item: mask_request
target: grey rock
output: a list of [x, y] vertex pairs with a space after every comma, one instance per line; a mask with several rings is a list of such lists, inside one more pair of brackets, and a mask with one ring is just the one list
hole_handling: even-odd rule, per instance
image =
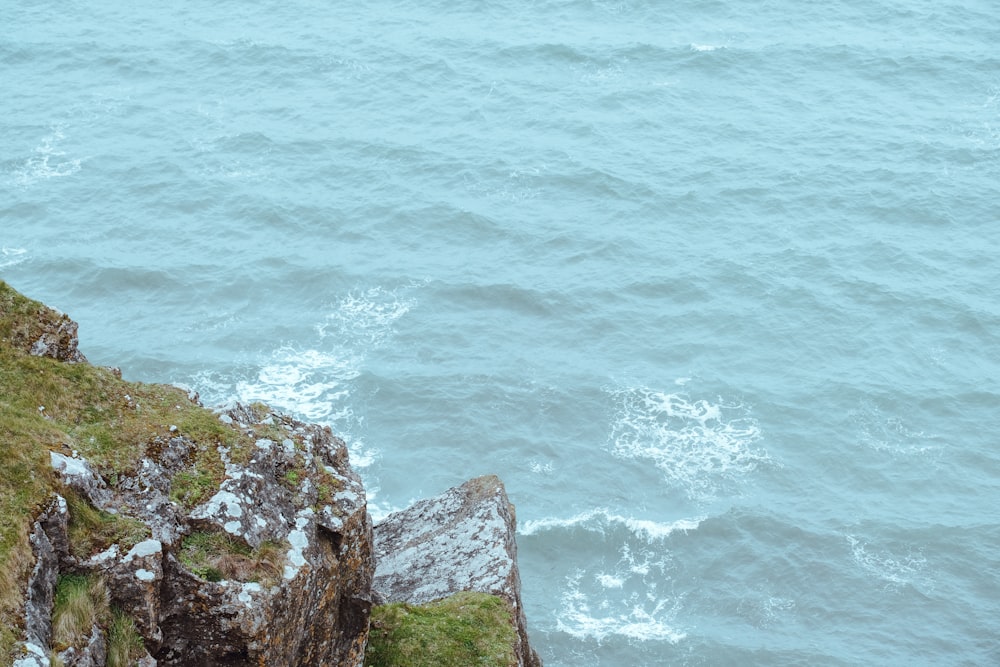
[[374, 543], [376, 567], [373, 589], [379, 600], [420, 604], [443, 598], [461, 591], [474, 591], [501, 596], [512, 608], [520, 642], [516, 651], [520, 665], [530, 667], [541, 664], [528, 639], [522, 603], [515, 537], [516, 521], [514, 509], [499, 478], [495, 476], [485, 476], [471, 480], [436, 497], [419, 501], [407, 509], [390, 515], [374, 527]]
[[78, 350], [78, 327], [77, 323], [65, 315], [53, 309], [48, 309], [40, 313], [45, 315], [45, 328], [38, 337], [30, 344], [29, 353], [35, 356], [45, 356], [72, 363], [87, 362], [86, 357]]
[[45, 511], [36, 520], [29, 538], [35, 563], [28, 581], [28, 592], [25, 608], [25, 625], [24, 642], [25, 646], [48, 647], [51, 637], [51, 619], [61, 551], [65, 549], [68, 542], [66, 536], [68, 517], [66, 501], [60, 496], [56, 496]]
[[111, 508], [112, 495], [104, 481], [93, 469], [86, 460], [78, 456], [67, 456], [58, 452], [50, 451], [50, 460], [52, 468], [57, 471], [65, 484], [78, 492], [97, 508], [105, 510]]
[[107, 656], [107, 642], [105, 633], [95, 624], [92, 629], [86, 645], [81, 648], [70, 647], [57, 655], [65, 667], [105, 667]]
[[22, 642], [16, 650], [19, 654], [12, 664], [12, 667], [50, 667], [51, 663], [46, 650], [39, 646], [30, 642]]
[[[262, 423], [284, 425], [290, 437], [283, 442], [260, 439], [254, 456], [247, 465], [233, 465], [222, 452], [227, 477], [214, 497], [191, 512], [189, 524], [200, 529], [224, 531], [254, 547], [268, 540], [287, 543], [284, 569], [278, 582], [266, 584], [231, 581], [207, 582], [187, 570], [171, 552], [164, 558], [160, 620], [163, 640], [151, 653], [161, 667], [179, 665], [264, 664], [316, 667], [323, 665], [362, 666], [367, 638], [373, 565], [371, 555], [371, 526], [361, 482], [347, 461], [346, 446], [326, 428], [307, 425], [274, 413], [260, 421], [253, 410], [238, 405], [226, 414], [235, 426], [250, 434]], [[279, 482], [287, 469], [319, 471], [319, 467], [338, 483], [338, 493], [320, 503], [319, 491], [305, 481], [294, 491]]]

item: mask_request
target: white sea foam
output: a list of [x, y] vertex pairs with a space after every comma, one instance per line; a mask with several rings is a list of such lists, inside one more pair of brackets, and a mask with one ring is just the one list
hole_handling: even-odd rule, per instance
[[626, 459], [652, 462], [670, 484], [680, 487], [694, 500], [708, 500], [717, 496], [726, 484], [737, 481], [753, 471], [762, 463], [769, 460], [767, 453], [753, 446], [761, 437], [759, 426], [745, 405], [723, 401], [693, 400], [684, 394], [666, 393], [643, 388], [629, 388], [613, 392], [618, 408], [609, 439], [610, 449], [615, 456]]
[[904, 554], [898, 554], [884, 548], [874, 547], [864, 540], [853, 535], [846, 535], [854, 562], [868, 575], [885, 583], [887, 588], [895, 588], [906, 584], [925, 586], [929, 584], [923, 574], [927, 559], [918, 551], [910, 549]]
[[553, 463], [550, 461], [544, 461], [538, 458], [533, 458], [528, 462], [531, 472], [536, 474], [549, 475], [553, 473]]
[[561, 597], [556, 623], [558, 629], [578, 639], [588, 639], [601, 642], [614, 635], [641, 641], [666, 641], [675, 644], [686, 637], [686, 633], [677, 628], [675, 619], [681, 608], [682, 598], [671, 598], [657, 599], [655, 591], [650, 594], [633, 593], [613, 603], [601, 593], [607, 589], [606, 583], [617, 582], [616, 578], [596, 580], [600, 588], [593, 592], [588, 590], [586, 573], [578, 571], [568, 577], [565, 589]]
[[922, 455], [940, 448], [932, 442], [933, 436], [919, 430], [912, 429], [901, 416], [884, 413], [878, 405], [869, 401], [863, 401], [858, 408], [848, 414], [857, 427], [857, 436], [860, 444], [872, 450], [900, 455]]
[[298, 349], [286, 346], [273, 351], [270, 358], [264, 362], [254, 378], [237, 381], [235, 388], [236, 399], [245, 402], [259, 400], [312, 421], [332, 421], [351, 392], [347, 384], [359, 375], [356, 360], [313, 349]]
[[700, 44], [698, 43], [691, 43], [689, 48], [693, 51], [698, 52], [709, 52], [721, 49], [725, 49], [727, 47], [723, 45]]
[[58, 149], [59, 144], [65, 137], [61, 127], [53, 127], [51, 133], [43, 138], [40, 144], [34, 148], [33, 153], [13, 172], [14, 182], [21, 187], [27, 187], [37, 182], [55, 178], [73, 175], [80, 170], [82, 162], [81, 158], [66, 158], [66, 152]]
[[414, 299], [403, 298], [395, 292], [376, 287], [367, 290], [351, 292], [338, 300], [332, 310], [315, 328], [321, 339], [332, 338], [362, 354], [366, 351], [382, 345], [394, 332], [394, 324], [411, 309], [415, 303]]
[[[253, 364], [257, 368], [248, 376], [232, 379], [199, 375], [193, 383], [207, 401], [217, 403], [261, 401], [310, 421], [333, 424], [345, 430], [363, 421], [355, 415], [350, 399], [354, 388], [353, 382], [360, 374], [368, 353], [382, 345], [393, 334], [393, 324], [412, 307], [414, 300], [401, 298], [394, 292], [375, 287], [364, 291], [351, 292], [334, 303], [332, 309], [315, 327], [317, 336], [313, 344], [285, 344], [262, 356]], [[376, 452], [368, 451], [367, 455], [374, 456]]]
[[660, 522], [623, 516], [612, 512], [605, 508], [597, 508], [566, 519], [558, 518], [548, 518], [525, 521], [519, 531], [525, 535], [531, 535], [550, 530], [580, 527], [603, 535], [612, 527], [616, 525], [625, 527], [631, 532], [649, 542], [665, 539], [675, 532], [680, 531], [685, 533], [697, 529], [703, 518], [677, 520], [672, 522]]
[[737, 608], [738, 613], [751, 624], [759, 628], [766, 628], [774, 626], [780, 619], [782, 615], [795, 609], [795, 601], [791, 599], [773, 595], [757, 590], [741, 600]]
[[27, 253], [26, 249], [20, 248], [13, 248], [5, 246], [0, 249], [0, 269], [16, 265], [27, 259]]

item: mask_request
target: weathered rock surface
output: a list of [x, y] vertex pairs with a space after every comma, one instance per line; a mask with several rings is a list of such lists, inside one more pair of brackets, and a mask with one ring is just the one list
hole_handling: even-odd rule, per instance
[[[282, 419], [291, 436], [283, 443], [258, 439], [256, 456], [245, 466], [227, 464], [227, 476], [219, 492], [189, 515], [192, 525], [213, 527], [256, 547], [268, 540], [288, 543], [280, 580], [270, 586], [254, 582], [206, 581], [189, 572], [172, 553], [165, 560], [161, 619], [162, 643], [153, 654], [159, 665], [340, 665], [361, 667], [367, 639], [372, 569], [371, 528], [361, 481], [347, 464], [346, 446], [326, 428], [304, 424], [273, 414], [268, 419]], [[276, 481], [281, 470], [297, 465], [320, 466], [336, 483], [338, 490], [327, 502], [319, 502], [319, 490], [306, 478], [294, 492]], [[244, 428], [253, 428], [240, 407], [226, 415]]]
[[65, 667], [105, 667], [107, 658], [107, 639], [104, 631], [96, 625], [92, 628], [86, 644], [82, 648], [70, 647], [57, 655]]
[[522, 603], [515, 537], [516, 521], [515, 512], [502, 483], [496, 476], [485, 476], [471, 480], [436, 497], [419, 501], [407, 509], [390, 515], [374, 527], [376, 569], [373, 587], [379, 602], [404, 602], [420, 604], [446, 597], [461, 591], [474, 591], [501, 596], [511, 605], [520, 644], [516, 651], [520, 665], [530, 667], [542, 664], [528, 641]]
[[34, 523], [30, 537], [31, 547], [35, 562], [28, 581], [28, 593], [25, 608], [25, 635], [21, 645], [21, 657], [13, 663], [15, 667], [49, 666], [48, 651], [52, 629], [51, 621], [55, 590], [59, 571], [58, 567], [60, 554], [68, 546], [67, 533], [68, 515], [66, 501], [58, 495]]
[[[60, 570], [101, 575], [107, 581], [112, 604], [130, 615], [156, 665], [233, 665], [362, 666], [367, 639], [373, 562], [371, 554], [372, 528], [361, 481], [350, 467], [345, 446], [328, 428], [304, 424], [275, 413], [265, 417], [271, 427], [277, 420], [289, 436], [281, 443], [259, 438], [255, 456], [243, 465], [230, 462], [222, 450], [227, 473], [216, 495], [187, 514], [169, 498], [171, 479], [186, 459], [184, 450], [196, 444], [178, 436], [156, 448], [158, 456], [144, 459], [138, 473], [110, 489], [84, 458], [51, 452], [51, 465], [65, 483], [98, 508], [142, 518], [154, 535], [125, 552], [116, 545], [82, 560], [70, 555], [67, 534], [67, 503], [59, 496], [35, 523], [31, 543], [36, 562], [30, 581], [26, 610], [26, 633], [17, 667], [47, 666], [55, 583]], [[207, 581], [187, 569], [176, 555], [184, 536], [194, 530], [223, 532], [253, 549], [267, 541], [282, 544], [283, 564], [274, 581]], [[64, 654], [65, 664], [89, 664], [106, 652], [102, 633], [80, 648]], [[238, 406], [221, 417], [234, 427], [251, 431], [261, 423], [247, 423], [254, 412]], [[319, 471], [330, 489], [320, 489], [312, 480]], [[297, 487], [289, 488], [287, 470], [296, 470]]]
[[25, 314], [20, 323], [20, 327], [14, 331], [11, 341], [13, 345], [32, 355], [49, 357], [71, 363], [87, 362], [86, 357], [78, 350], [78, 324], [66, 315], [54, 309], [40, 305], [33, 313]]

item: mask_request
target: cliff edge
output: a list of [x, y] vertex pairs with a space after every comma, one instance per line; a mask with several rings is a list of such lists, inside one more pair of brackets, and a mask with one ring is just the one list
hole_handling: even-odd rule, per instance
[[[434, 593], [406, 599], [446, 616], [462, 615], [454, 607], [500, 610], [491, 617], [497, 628], [478, 627], [458, 643], [471, 647], [486, 635], [506, 646], [502, 658], [484, 658], [483, 665], [538, 665], [527, 641], [517, 573], [512, 508], [497, 478], [481, 478], [459, 488], [489, 489], [490, 494], [466, 497], [466, 506], [440, 506], [424, 525], [438, 536], [479, 521], [491, 540], [480, 543], [480, 562], [490, 574], [473, 582], [456, 567], [450, 580], [470, 583], [439, 586], [440, 570], [430, 571], [416, 553], [384, 540], [377, 551], [363, 485], [349, 463], [346, 445], [326, 427], [303, 423], [258, 404], [229, 406], [216, 412], [200, 406], [196, 396], [173, 386], [126, 382], [117, 369], [95, 367], [78, 351], [77, 324], [61, 313], [24, 297], [0, 280], [0, 492], [0, 507], [6, 520], [0, 530], [0, 663], [19, 667], [115, 665], [394, 665], [393, 658], [367, 656], [373, 604], [372, 582], [380, 556], [386, 565], [380, 569]], [[449, 641], [450, 623], [443, 629], [423, 629]], [[378, 603], [398, 598], [387, 583]], [[429, 650], [427, 664], [450, 664]], [[438, 545], [442, 563], [448, 545]]]

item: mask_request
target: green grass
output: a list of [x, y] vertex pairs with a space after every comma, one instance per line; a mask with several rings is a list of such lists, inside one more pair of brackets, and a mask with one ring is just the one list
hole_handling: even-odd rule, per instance
[[480, 593], [462, 592], [440, 601], [418, 606], [397, 602], [372, 609], [370, 636], [365, 658], [365, 667], [512, 667], [517, 664], [514, 649], [516, 638], [512, 613], [506, 602], [498, 597]]
[[71, 364], [26, 353], [46, 329], [60, 324], [66, 317], [37, 302], [24, 297], [0, 280], [0, 497], [0, 634], [0, 665], [10, 656], [22, 629], [24, 585], [33, 562], [28, 537], [31, 522], [58, 491], [71, 503], [71, 547], [77, 555], [120, 541], [129, 548], [143, 530], [130, 519], [101, 514], [78, 498], [72, 500], [50, 467], [49, 451], [78, 452], [110, 483], [134, 473], [143, 456], [155, 457], [172, 436], [181, 435], [196, 443], [170, 495], [189, 508], [204, 500], [224, 479], [225, 467], [217, 448], [226, 447], [233, 462], [248, 461], [255, 450], [253, 439], [220, 422], [217, 415], [191, 402], [185, 392], [172, 386], [126, 382], [111, 370], [84, 363]]
[[181, 563], [193, 573], [205, 580], [215, 582], [223, 580], [253, 581], [268, 585], [275, 583], [280, 578], [283, 568], [286, 546], [275, 542], [266, 542], [256, 549], [252, 549], [245, 543], [225, 533], [213, 531], [196, 531], [184, 538], [177, 556]]
[[87, 500], [71, 489], [64, 489], [63, 494], [67, 501], [69, 516], [68, 530], [71, 554], [83, 560], [107, 548], [113, 544], [118, 544], [121, 551], [126, 552], [139, 542], [152, 536], [149, 527], [140, 520], [122, 515], [113, 515], [93, 507]]
[[62, 651], [72, 646], [82, 646], [89, 637], [92, 629], [95, 625], [106, 627], [111, 619], [108, 590], [103, 580], [97, 576], [76, 575], [62, 574], [58, 579], [55, 595], [52, 622], [52, 648], [56, 651]]
[[143, 640], [136, 627], [133, 619], [119, 610], [114, 610], [107, 634], [108, 645], [106, 663], [107, 667], [126, 667], [133, 664], [146, 653]]

